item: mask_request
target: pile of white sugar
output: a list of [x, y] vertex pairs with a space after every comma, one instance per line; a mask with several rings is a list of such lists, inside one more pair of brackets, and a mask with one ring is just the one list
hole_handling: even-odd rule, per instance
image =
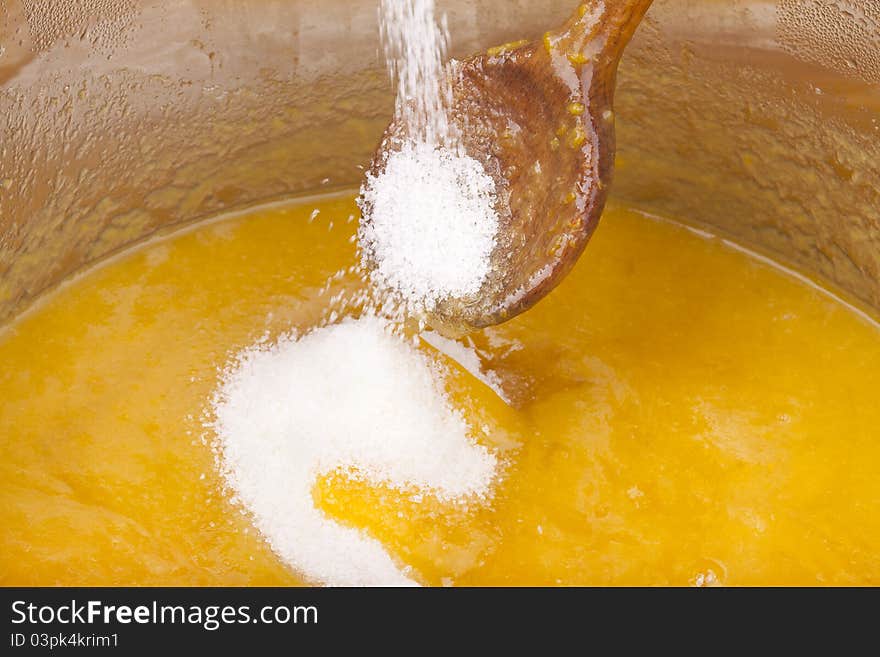
[[407, 143], [398, 151], [392, 152], [378, 176], [368, 175], [361, 190], [360, 204], [365, 213], [358, 236], [363, 255], [373, 263], [372, 280], [381, 287], [394, 291], [409, 305], [430, 310], [440, 301], [448, 297], [459, 298], [478, 293], [489, 272], [498, 228], [498, 219], [495, 209], [495, 183], [478, 161], [443, 148], [424, 144]]
[[380, 320], [368, 317], [314, 330], [300, 338], [286, 337], [271, 345], [258, 345], [245, 350], [224, 374], [212, 404], [221, 470], [236, 499], [252, 514], [254, 522], [276, 553], [287, 563], [313, 582], [338, 586], [415, 584], [414, 580], [399, 568], [381, 544], [364, 532], [332, 521], [313, 505], [312, 488], [318, 475], [340, 470], [373, 483], [383, 483], [406, 492], [432, 494], [443, 500], [487, 495], [496, 470], [496, 456], [470, 438], [468, 424], [446, 396], [439, 366], [402, 338], [389, 332]]

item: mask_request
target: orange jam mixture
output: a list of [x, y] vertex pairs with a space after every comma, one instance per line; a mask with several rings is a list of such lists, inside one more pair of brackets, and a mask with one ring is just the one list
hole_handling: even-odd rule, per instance
[[[511, 405], [462, 369], [448, 383], [453, 400], [474, 423], [487, 421], [506, 442], [503, 473], [488, 504], [452, 509], [343, 477], [321, 478], [314, 487], [313, 499], [330, 518], [368, 531], [425, 584], [880, 584], [880, 328], [823, 291], [721, 242], [613, 205], [575, 270], [555, 292], [523, 316], [465, 339], [502, 384]], [[234, 352], [269, 334], [316, 325], [328, 303], [317, 291], [334, 272], [355, 262], [353, 199], [339, 196], [260, 209], [207, 223], [146, 245], [76, 278], [0, 333], [0, 584], [296, 584], [308, 579], [284, 566], [224, 491], [201, 418], [223, 365]]]

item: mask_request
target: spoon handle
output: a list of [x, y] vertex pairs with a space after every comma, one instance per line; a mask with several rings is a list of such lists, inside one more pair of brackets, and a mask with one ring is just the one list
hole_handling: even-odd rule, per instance
[[546, 33], [544, 40], [548, 52], [564, 56], [575, 66], [591, 63], [595, 71], [612, 78], [618, 62], [626, 46], [653, 0], [585, 0], [578, 8], [572, 16], [559, 31]]

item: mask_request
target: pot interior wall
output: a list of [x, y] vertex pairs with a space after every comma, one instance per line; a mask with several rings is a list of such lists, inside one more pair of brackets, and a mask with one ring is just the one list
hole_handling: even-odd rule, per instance
[[[225, 210], [280, 196], [356, 185], [392, 109], [392, 92], [380, 53], [374, 1], [267, 0], [217, 3], [211, 0], [124, 0], [113, 4], [88, 0], [7, 0], [0, 8], [0, 318], [8, 318], [75, 271], [161, 229]], [[880, 307], [880, 9], [867, 0], [796, 2], [657, 0], [621, 65], [616, 112], [619, 148], [614, 195], [646, 210], [701, 223], [827, 280], [867, 306]], [[437, 0], [449, 15], [454, 54], [461, 56], [504, 41], [537, 37], [563, 20], [574, 4], [553, 0]]]

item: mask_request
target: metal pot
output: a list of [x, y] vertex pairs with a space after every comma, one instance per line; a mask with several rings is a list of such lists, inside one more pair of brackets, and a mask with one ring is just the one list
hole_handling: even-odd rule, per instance
[[[0, 12], [0, 320], [10, 317], [73, 272], [160, 230], [224, 210], [279, 196], [355, 185], [392, 111], [392, 90], [379, 53], [376, 2], [363, 0], [4, 0]], [[880, 5], [872, 0], [657, 0], [621, 64], [617, 97], [618, 161], [613, 195], [645, 210], [702, 224], [823, 280], [865, 307], [880, 309]], [[556, 0], [437, 0], [448, 14], [455, 55], [462, 56], [501, 42], [537, 37], [566, 18], [575, 3]]]

